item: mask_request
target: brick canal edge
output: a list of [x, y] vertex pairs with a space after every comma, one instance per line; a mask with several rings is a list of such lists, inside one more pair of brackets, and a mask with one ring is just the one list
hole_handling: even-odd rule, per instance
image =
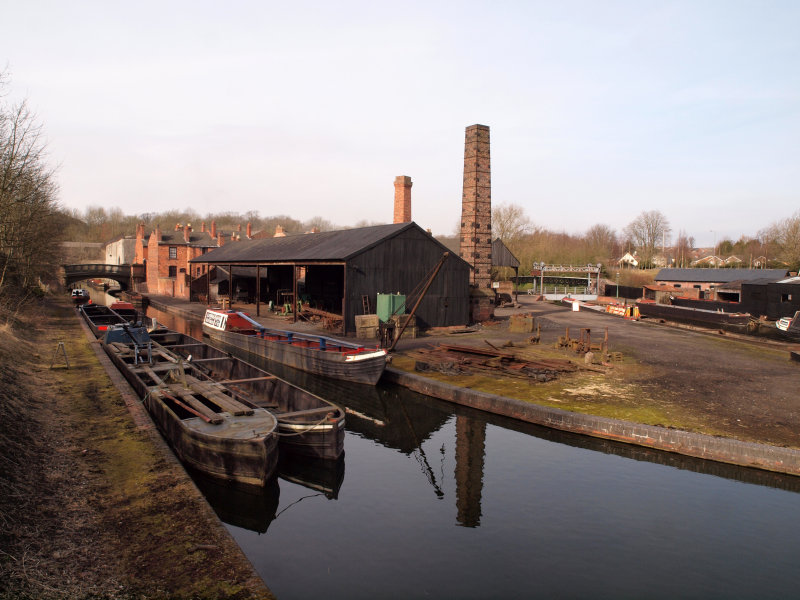
[[393, 368], [388, 366], [383, 376], [388, 381], [426, 395], [464, 406], [550, 428], [679, 454], [697, 458], [791, 475], [800, 475], [800, 450], [742, 441], [720, 437], [572, 412], [451, 385]]

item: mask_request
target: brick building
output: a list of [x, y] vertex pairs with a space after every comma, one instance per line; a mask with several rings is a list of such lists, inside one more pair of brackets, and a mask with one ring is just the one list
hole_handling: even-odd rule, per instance
[[[135, 291], [191, 299], [191, 281], [205, 273], [206, 264], [191, 265], [191, 260], [205, 254], [212, 249], [222, 246], [227, 242], [236, 241], [242, 238], [241, 225], [237, 231], [226, 234], [216, 229], [216, 223], [212, 221], [210, 230], [203, 223], [199, 232], [193, 230], [191, 224], [176, 224], [174, 229], [164, 232], [158, 227], [146, 238], [143, 223], [137, 227], [134, 258], [134, 265], [143, 265], [145, 278], [134, 283]], [[248, 223], [245, 235], [247, 239], [252, 236], [251, 225]]]

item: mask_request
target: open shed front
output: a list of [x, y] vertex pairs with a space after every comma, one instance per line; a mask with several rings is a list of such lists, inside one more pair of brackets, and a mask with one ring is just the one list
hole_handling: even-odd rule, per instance
[[[343, 333], [355, 332], [355, 316], [375, 313], [378, 294], [400, 294], [411, 297], [418, 293], [437, 265], [439, 269], [416, 311], [417, 323], [421, 328], [467, 324], [469, 319], [469, 264], [451, 253], [444, 259], [448, 249], [414, 223], [406, 223], [270, 239], [235, 242], [195, 259], [195, 263], [205, 263], [217, 269], [216, 296], [212, 287], [213, 277], [206, 279], [206, 296], [209, 301], [218, 301], [220, 296], [229, 296], [233, 305], [245, 303], [254, 304], [257, 315], [271, 303], [273, 309], [297, 315], [297, 301], [302, 302], [303, 308], [318, 312], [331, 321], [341, 321]], [[228, 278], [227, 285], [222, 281], [225, 272]], [[407, 312], [414, 306], [410, 300]]]

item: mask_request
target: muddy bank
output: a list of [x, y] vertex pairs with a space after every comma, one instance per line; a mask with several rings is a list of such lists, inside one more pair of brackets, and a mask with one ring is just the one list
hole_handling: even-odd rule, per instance
[[[0, 339], [0, 409], [5, 417], [0, 422], [0, 442], [4, 446], [0, 478], [0, 596], [18, 598], [268, 598], [273, 597], [160, 437], [134, 397], [121, 393], [101, 362], [102, 349], [89, 339], [67, 298], [46, 300], [11, 326], [4, 326]], [[62, 340], [65, 352], [54, 353]]]

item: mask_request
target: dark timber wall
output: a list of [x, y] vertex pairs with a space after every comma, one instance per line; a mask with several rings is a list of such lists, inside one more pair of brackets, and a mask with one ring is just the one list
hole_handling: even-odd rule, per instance
[[[377, 293], [399, 293], [408, 296], [424, 281], [447, 250], [422, 229], [413, 226], [392, 237], [388, 238], [350, 259], [347, 264], [345, 278], [346, 312], [345, 318], [348, 331], [354, 330], [355, 315], [362, 314], [362, 295], [368, 295], [374, 311]], [[466, 262], [451, 252], [428, 291], [416, 314], [418, 326], [422, 328], [468, 324], [469, 319], [469, 287], [470, 267]], [[407, 313], [414, 307], [409, 304]]]

